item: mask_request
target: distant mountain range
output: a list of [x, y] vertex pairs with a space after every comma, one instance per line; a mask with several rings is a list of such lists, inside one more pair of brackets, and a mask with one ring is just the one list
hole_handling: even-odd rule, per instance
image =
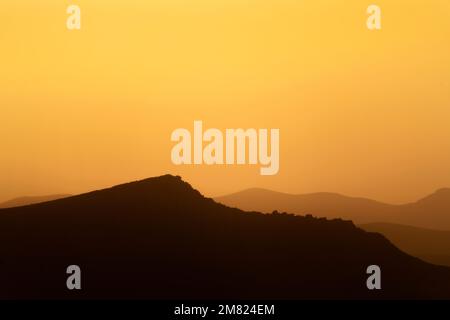
[[[400, 251], [380, 234], [363, 231], [348, 221], [319, 219], [278, 213], [264, 214], [233, 209], [206, 198], [179, 177], [167, 175], [116, 186], [111, 188], [43, 203], [0, 210], [0, 298], [50, 298], [65, 299], [76, 298], [103, 299], [107, 298], [192, 299], [392, 299], [450, 299], [450, 268], [431, 265]], [[66, 289], [66, 267], [72, 264], [80, 265], [82, 272], [82, 291], [70, 291]], [[382, 290], [368, 290], [366, 286], [366, 268], [373, 264], [380, 265], [382, 272]]]
[[333, 193], [317, 193], [296, 195], [283, 193], [262, 189], [250, 189], [225, 196], [215, 198], [215, 200], [226, 205], [244, 210], [254, 210], [262, 212], [271, 212], [275, 210], [290, 212], [302, 215], [309, 214], [320, 217], [349, 219], [358, 224], [374, 223], [379, 222], [400, 224], [442, 230], [450, 230], [450, 188], [444, 188], [416, 202], [400, 205], [393, 205], [363, 198], [355, 198]]
[[0, 208], [8, 208], [22, 206], [38, 203], [50, 201], [67, 197], [71, 196], [68, 194], [55, 194], [57, 195], [37, 196], [28, 196], [15, 198], [2, 203], [0, 203]]

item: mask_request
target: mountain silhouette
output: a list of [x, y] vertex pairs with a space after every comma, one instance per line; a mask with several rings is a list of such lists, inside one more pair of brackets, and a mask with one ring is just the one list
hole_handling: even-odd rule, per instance
[[56, 195], [38, 196], [27, 196], [15, 198], [4, 202], [0, 203], [0, 208], [6, 208], [22, 206], [33, 204], [37, 203], [46, 202], [63, 198], [71, 196], [68, 194], [54, 194]]
[[350, 197], [333, 193], [317, 193], [296, 195], [283, 193], [262, 189], [250, 189], [224, 196], [215, 198], [215, 200], [226, 205], [246, 210], [254, 210], [262, 212], [271, 212], [275, 209], [300, 214], [312, 214], [320, 217], [349, 219], [357, 224], [361, 224], [382, 222], [409, 225], [424, 228], [428, 228], [440, 230], [450, 230], [450, 188], [444, 188], [416, 202], [400, 205], [394, 205], [363, 198]]
[[444, 231], [429, 229], [386, 223], [372, 223], [370, 224], [359, 225], [360, 228], [370, 232], [378, 232], [382, 234], [403, 251], [431, 263], [450, 266], [450, 231]]
[[[0, 298], [13, 299], [37, 298], [76, 299], [136, 298], [151, 299], [414, 299], [450, 299], [450, 268], [431, 265], [400, 251], [380, 234], [365, 232], [348, 221], [319, 219], [275, 212], [271, 214], [244, 211], [227, 207], [203, 196], [179, 177], [168, 175], [120, 185], [110, 188], [39, 204], [0, 210]], [[79, 265], [82, 271], [82, 291], [70, 291], [66, 289], [66, 268], [70, 265]], [[382, 269], [382, 290], [368, 290], [366, 268], [374, 263]]]

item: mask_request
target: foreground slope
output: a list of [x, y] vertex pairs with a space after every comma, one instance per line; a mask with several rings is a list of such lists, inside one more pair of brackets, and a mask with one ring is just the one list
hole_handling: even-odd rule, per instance
[[[40, 204], [0, 210], [0, 298], [151, 298], [155, 299], [224, 298], [280, 299], [323, 298], [450, 298], [450, 269], [427, 264], [400, 251], [380, 234], [366, 232], [355, 227], [352, 223], [338, 220], [331, 221], [283, 214], [261, 214], [232, 209], [206, 198], [178, 177], [168, 175], [120, 185], [111, 188]], [[66, 289], [66, 267], [73, 263], [82, 268], [82, 291], [70, 291]], [[380, 265], [382, 270], [382, 291], [369, 291], [366, 287], [366, 267], [372, 264]]]
[[382, 234], [398, 247], [398, 248], [407, 253], [420, 258], [431, 263], [450, 266], [450, 231], [444, 231], [414, 227], [403, 225], [384, 223], [373, 223], [361, 225], [358, 227], [370, 232], [378, 232]]

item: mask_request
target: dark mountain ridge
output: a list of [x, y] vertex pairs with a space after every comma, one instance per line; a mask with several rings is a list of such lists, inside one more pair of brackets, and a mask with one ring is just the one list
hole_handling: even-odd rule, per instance
[[[230, 208], [204, 197], [179, 177], [167, 175], [125, 184], [106, 189], [39, 204], [0, 210], [0, 298], [53, 298], [62, 299], [79, 298], [220, 299], [361, 299], [450, 298], [450, 269], [429, 264], [401, 252], [380, 234], [364, 232], [348, 221], [317, 219], [310, 216], [304, 217], [281, 213], [263, 214]], [[70, 291], [66, 289], [66, 267], [73, 263], [82, 268], [82, 291]], [[373, 263], [382, 268], [382, 291], [369, 291], [366, 287], [366, 268]]]

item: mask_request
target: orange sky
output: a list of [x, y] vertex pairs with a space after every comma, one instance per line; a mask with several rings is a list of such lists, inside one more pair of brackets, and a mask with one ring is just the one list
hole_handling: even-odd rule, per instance
[[[369, 31], [366, 27], [366, 7], [373, 2], [361, 0], [310, 0], [214, 0], [42, 1], [3, 0], [0, 6], [0, 142], [0, 201], [19, 196], [58, 193], [77, 193], [132, 180], [168, 173], [179, 174], [207, 195], [213, 196], [257, 186], [293, 193], [329, 191], [393, 202], [410, 201], [450, 184], [450, 2], [446, 0], [382, 0], [374, 2], [382, 8], [382, 31]], [[275, 176], [259, 176], [259, 166], [175, 166], [170, 162], [171, 132], [180, 127], [192, 128], [193, 120], [202, 120], [206, 128], [280, 128], [280, 173]], [[66, 29], [66, 9], [69, 4], [78, 4], [82, 11], [82, 30], [73, 32]]]

